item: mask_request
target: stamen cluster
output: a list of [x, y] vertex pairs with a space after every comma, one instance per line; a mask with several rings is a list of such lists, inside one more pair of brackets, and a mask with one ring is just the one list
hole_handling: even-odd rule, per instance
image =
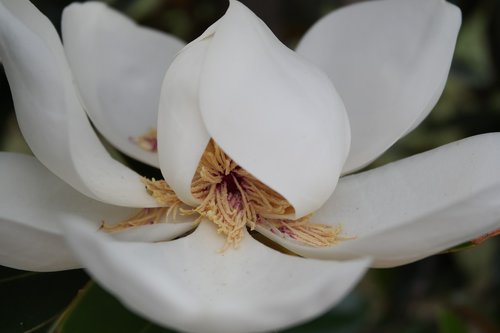
[[[207, 219], [217, 226], [218, 232], [226, 236], [226, 244], [222, 250], [232, 247], [237, 248], [245, 234], [245, 228], [255, 229], [257, 225], [261, 226], [282, 237], [296, 241], [302, 244], [317, 247], [331, 246], [339, 241], [348, 239], [340, 236], [341, 226], [334, 227], [329, 225], [309, 223], [310, 215], [296, 220], [288, 219], [294, 214], [294, 209], [286, 199], [260, 181], [240, 166], [225, 153], [214, 141], [210, 140], [199, 164], [192, 182], [191, 191], [194, 197], [200, 201], [199, 206], [190, 208], [181, 207], [182, 203], [164, 180], [142, 179], [149, 193], [162, 207], [142, 209], [139, 213], [124, 221], [115, 225], [102, 224], [101, 230], [108, 232], [116, 232], [132, 227], [148, 224], [167, 222], [170, 216], [175, 220], [178, 211], [183, 215], [198, 215], [197, 222]], [[155, 133], [147, 133], [154, 137]]]
[[216, 224], [219, 232], [227, 236], [226, 246], [237, 247], [244, 234], [244, 229], [247, 225], [253, 230], [261, 217], [283, 215], [293, 212], [293, 208], [284, 198], [261, 182], [235, 163], [215, 142], [211, 140], [201, 160], [192, 184], [192, 193], [195, 198], [201, 200], [201, 204], [192, 210]]

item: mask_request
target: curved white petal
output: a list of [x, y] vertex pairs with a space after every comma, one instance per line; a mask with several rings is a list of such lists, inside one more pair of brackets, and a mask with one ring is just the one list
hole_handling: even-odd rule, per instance
[[372, 256], [375, 266], [384, 267], [405, 264], [439, 252], [459, 244], [476, 238], [500, 227], [500, 156], [497, 151], [500, 146], [500, 133], [492, 133], [469, 138], [363, 173], [342, 178], [333, 196], [315, 216], [314, 222], [329, 224], [342, 224], [346, 235], [356, 236], [355, 240], [346, 241], [337, 246], [325, 249], [315, 249], [300, 247], [270, 235], [268, 236], [291, 250], [304, 256], [328, 259], [342, 259], [360, 256]]
[[90, 273], [107, 289], [120, 299], [130, 309], [160, 324], [188, 332], [218, 333], [259, 332], [268, 331], [289, 326], [319, 315], [341, 299], [356, 283], [369, 264], [367, 259], [345, 262], [310, 260], [281, 254], [262, 245], [246, 234], [238, 250], [230, 249], [223, 253], [216, 251], [224, 245], [225, 239], [217, 234], [214, 224], [203, 221], [194, 233], [184, 238], [169, 243], [125, 243], [113, 241], [102, 235], [98, 235], [76, 223], [67, 228], [69, 243]]
[[397, 140], [421, 122], [433, 108], [442, 92], [446, 81], [461, 20], [460, 9], [442, 0], [382, 0], [365, 2], [347, 7], [334, 12], [319, 20], [306, 34], [297, 47], [297, 52], [314, 62], [327, 73], [337, 89], [345, 104], [351, 124], [352, 136], [351, 151], [343, 170], [346, 173], [365, 166], [381, 154]]
[[30, 147], [39, 160], [53, 172], [82, 193], [105, 202], [119, 205], [142, 206], [142, 207], [158, 205], [147, 193], [138, 175], [111, 158], [97, 138], [81, 106], [73, 84], [73, 80], [57, 33], [51, 24], [28, 0], [1, 0], [0, 5], [0, 54], [11, 88], [18, 121], [24, 136]]
[[281, 194], [294, 206], [297, 217], [303, 216], [319, 208], [333, 192], [348, 152], [350, 139], [349, 123], [342, 103], [330, 81], [323, 73], [286, 47], [277, 39], [261, 20], [239, 2], [231, 0], [229, 10], [218, 22], [208, 48], [200, 79], [200, 109], [206, 127], [212, 138], [240, 165], [264, 183]]
[[102, 3], [88, 2], [83, 4], [76, 3], [69, 6], [63, 11], [62, 30], [65, 52], [81, 93], [86, 110], [96, 127], [111, 143], [127, 154], [150, 165], [158, 167], [157, 153], [143, 150], [130, 139], [143, 135], [151, 128], [156, 128], [160, 88], [165, 72], [177, 53], [186, 44], [174, 37], [146, 28], [140, 27], [129, 19]]
[[0, 216], [0, 265], [22, 270], [44, 272], [56, 271], [79, 268], [80, 266], [77, 260], [72, 253], [67, 247], [63, 237], [57, 232], [42, 229], [14, 221]]
[[78, 267], [78, 263], [66, 246], [60, 231], [59, 224], [62, 215], [71, 214], [84, 216], [90, 221], [94, 221], [97, 228], [104, 216], [112, 216], [118, 213], [117, 208], [99, 203], [82, 195], [74, 190], [51, 173], [33, 157], [25, 155], [10, 153], [0, 153], [0, 264], [19, 269], [38, 271], [45, 271], [67, 269]]
[[[0, 265], [21, 269], [35, 271], [47, 271], [68, 269], [80, 267], [78, 262], [67, 247], [60, 229], [60, 222], [77, 216], [85, 218], [86, 223], [94, 230], [98, 229], [103, 221], [110, 223], [119, 222], [132, 215], [135, 210], [116, 206], [107, 205], [88, 198], [73, 189], [50, 172], [32, 156], [10, 153], [0, 153]], [[141, 227], [113, 234], [118, 239], [136, 241], [149, 241], [170, 240], [190, 230], [194, 225], [186, 219], [179, 218], [176, 224], [161, 224]]]
[[158, 119], [158, 147], [159, 157], [162, 174], [169, 185], [181, 200], [190, 205], [197, 205], [197, 200], [192, 196], [191, 189], [192, 180], [201, 157], [210, 139], [202, 120], [199, 108], [198, 97], [199, 78], [210, 37], [190, 43], [176, 58], [168, 70], [162, 86]]

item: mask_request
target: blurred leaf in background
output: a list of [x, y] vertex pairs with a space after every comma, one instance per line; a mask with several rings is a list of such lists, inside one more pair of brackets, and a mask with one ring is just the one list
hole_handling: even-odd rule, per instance
[[[355, 290], [339, 305], [320, 318], [301, 326], [284, 331], [289, 333], [312, 332], [362, 333], [369, 332], [405, 333], [432, 332], [446, 333], [477, 332], [489, 333], [500, 332], [500, 239], [491, 239], [478, 246], [456, 253], [435, 256], [403, 267], [370, 271]], [[463, 11], [463, 22], [452, 68], [444, 94], [435, 109], [424, 123], [398, 143], [370, 166], [375, 167], [470, 135], [500, 130], [500, 1], [496, 0], [454, 1]], [[97, 333], [120, 332], [171, 332], [148, 322], [125, 309], [117, 300], [88, 279], [87, 275], [81, 270], [53, 273], [34, 273], [2, 268], [0, 272], [0, 332], [90, 332]], [[226, 11], [226, 0], [106, 0], [108, 4], [132, 17], [141, 24], [172, 33], [188, 42], [197, 36]], [[271, 1], [241, 0], [263, 19], [284, 43], [293, 47], [307, 29], [320, 17], [330, 11], [356, 1], [342, 0], [275, 0]], [[2, 72], [0, 79], [0, 146], [2, 150], [30, 153], [16, 124], [7, 82]], [[65, 0], [33, 0], [34, 4], [59, 27], [62, 8], [72, 1]], [[114, 151], [143, 175], [158, 176], [157, 172]]]
[[82, 270], [76, 270], [63, 272], [47, 273], [26, 272], [2, 267], [0, 267], [0, 332], [46, 332], [55, 320], [60, 316], [82, 286], [88, 281], [88, 277]]

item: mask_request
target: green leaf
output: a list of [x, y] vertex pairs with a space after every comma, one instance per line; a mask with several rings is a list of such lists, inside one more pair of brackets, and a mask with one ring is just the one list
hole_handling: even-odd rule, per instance
[[44, 332], [66, 307], [76, 295], [78, 290], [86, 283], [88, 277], [83, 271], [78, 270], [50, 273], [39, 273], [16, 270], [0, 266], [0, 314], [0, 332], [10, 332], [14, 333], [19, 332], [31, 333], [36, 332]]
[[50, 332], [53, 333], [107, 333], [111, 332], [130, 333], [168, 333], [173, 331], [162, 328], [132, 313], [128, 310], [116, 299], [93, 282], [90, 282], [80, 293], [78, 296], [58, 320]]
[[465, 323], [453, 312], [447, 309], [442, 309], [439, 315], [438, 322], [439, 320], [439, 333], [467, 333], [467, 329]]

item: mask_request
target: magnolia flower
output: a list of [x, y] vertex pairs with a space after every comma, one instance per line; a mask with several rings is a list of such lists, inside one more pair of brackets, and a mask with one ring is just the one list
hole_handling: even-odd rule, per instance
[[[197, 39], [186, 46], [176, 38], [140, 27], [100, 3], [73, 4], [64, 11], [62, 26], [64, 48], [50, 22], [27, 0], [0, 0], [0, 55], [11, 87], [19, 125], [36, 158], [10, 153], [0, 153], [0, 263], [14, 268], [47, 271], [85, 267], [94, 278], [132, 310], [157, 323], [187, 332], [257, 332], [284, 328], [320, 315], [344, 297], [369, 267], [389, 267], [412, 262], [497, 229], [500, 210], [500, 155], [496, 154], [500, 140], [498, 132], [473, 137], [369, 171], [343, 177], [368, 164], [428, 115], [444, 88], [460, 23], [460, 11], [442, 0], [381, 0], [354, 5], [325, 16], [308, 31], [294, 52], [282, 45], [264, 23], [239, 2], [232, 0], [226, 14]], [[87, 115], [106, 139], [128, 155], [161, 169], [164, 180], [145, 179], [109, 156], [90, 125]], [[256, 241], [246, 228], [252, 229], [299, 256], [283, 254]]]

